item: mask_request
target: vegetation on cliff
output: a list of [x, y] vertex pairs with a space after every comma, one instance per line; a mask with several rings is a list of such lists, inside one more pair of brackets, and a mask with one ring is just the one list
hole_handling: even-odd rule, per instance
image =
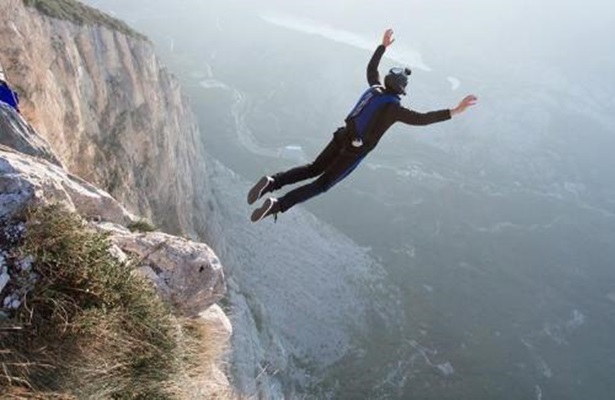
[[127, 227], [130, 231], [135, 232], [151, 232], [156, 231], [157, 228], [150, 222], [145, 219], [141, 219], [128, 225]]
[[[221, 350], [206, 326], [193, 320], [177, 318], [156, 293], [149, 282], [135, 274], [130, 261], [124, 262], [113, 255], [108, 235], [90, 228], [80, 217], [57, 206], [47, 206], [28, 212], [17, 230], [20, 234], [11, 238], [0, 235], [1, 250], [5, 258], [22, 280], [35, 281], [22, 306], [15, 310], [13, 315], [0, 316], [0, 392], [11, 398], [103, 398], [116, 399], [141, 398], [145, 399], [190, 398], [186, 382], [207, 375], [207, 369], [221, 358]], [[230, 398], [230, 393], [214, 391], [214, 398]], [[4, 225], [17, 223], [4, 221]], [[26, 267], [22, 260], [28, 260]]]
[[96, 9], [83, 4], [76, 0], [23, 0], [24, 4], [29, 7], [34, 7], [42, 13], [50, 17], [70, 21], [79, 25], [101, 25], [123, 33], [129, 36], [147, 40], [147, 38], [133, 29], [123, 22], [108, 15]]

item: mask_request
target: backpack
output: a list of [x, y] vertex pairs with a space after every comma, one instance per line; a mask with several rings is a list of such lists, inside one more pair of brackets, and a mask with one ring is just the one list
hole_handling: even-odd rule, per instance
[[353, 138], [352, 143], [353, 147], [361, 147], [378, 120], [373, 116], [385, 105], [391, 103], [400, 104], [400, 96], [393, 94], [385, 93], [383, 87], [379, 85], [374, 85], [364, 92], [355, 106], [345, 119], [347, 127], [352, 133]]

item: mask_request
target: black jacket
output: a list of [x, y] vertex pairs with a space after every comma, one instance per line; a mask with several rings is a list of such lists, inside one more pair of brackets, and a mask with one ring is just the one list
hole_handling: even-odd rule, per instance
[[[377, 118], [376, 123], [371, 132], [368, 133], [363, 147], [361, 150], [365, 153], [371, 151], [377, 144], [386, 131], [396, 122], [400, 122], [411, 125], [427, 125], [439, 122], [445, 121], [451, 118], [450, 110], [446, 109], [424, 113], [420, 113], [409, 109], [399, 104], [389, 103], [377, 112], [381, 115], [374, 115], [373, 118]], [[367, 67], [367, 81], [370, 86], [378, 85], [382, 85], [378, 71], [378, 67], [385, 50], [385, 46], [380, 45], [374, 53]], [[346, 133], [344, 140], [348, 142], [352, 140], [351, 135]]]

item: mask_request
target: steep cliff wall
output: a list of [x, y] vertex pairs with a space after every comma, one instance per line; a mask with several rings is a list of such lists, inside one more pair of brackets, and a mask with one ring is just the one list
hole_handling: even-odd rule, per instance
[[0, 56], [11, 82], [21, 94], [23, 113], [41, 135], [49, 141], [54, 151], [71, 172], [107, 190], [132, 211], [146, 216], [169, 231], [193, 234], [203, 225], [204, 212], [201, 198], [205, 191], [203, 150], [195, 120], [177, 82], [164, 68], [154, 54], [153, 46], [141, 37], [120, 32], [98, 24], [77, 25], [69, 20], [52, 18], [24, 4], [23, 0], [3, 0], [0, 4]]
[[[11, 215], [27, 205], [59, 201], [89, 220], [110, 221], [124, 225], [136, 219], [135, 214], [147, 217], [167, 232], [189, 234], [195, 238], [203, 238], [206, 194], [204, 151], [194, 117], [177, 81], [163, 67], [155, 56], [153, 46], [144, 38], [126, 29], [117, 29], [108, 19], [96, 24], [96, 13], [92, 13], [87, 20], [56, 18], [19, 0], [1, 0], [0, 5], [0, 59], [11, 84], [21, 94], [23, 118], [4, 107], [0, 107], [0, 143], [10, 147], [0, 146], [0, 217]], [[207, 246], [159, 233], [135, 235], [120, 227], [100, 224], [99, 228], [112, 230], [116, 248], [140, 255], [148, 264], [139, 270], [153, 281], [162, 297], [190, 315], [199, 314], [207, 331], [212, 331], [214, 348], [203, 349], [203, 353], [225, 349], [230, 335], [230, 323], [218, 306], [204, 309], [221, 298], [225, 289], [221, 266]], [[211, 382], [228, 389], [228, 382], [215, 361], [212, 365], [202, 363], [203, 371], [196, 380], [188, 371], [181, 389], [195, 398], [211, 398]], [[0, 272], [3, 289], [14, 289], [13, 271], [5, 268]]]

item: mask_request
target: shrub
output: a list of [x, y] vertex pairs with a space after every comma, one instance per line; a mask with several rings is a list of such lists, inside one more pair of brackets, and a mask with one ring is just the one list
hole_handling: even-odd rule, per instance
[[128, 225], [127, 228], [132, 232], [152, 232], [157, 230], [157, 229], [153, 224], [148, 221], [144, 219], [141, 219]]

